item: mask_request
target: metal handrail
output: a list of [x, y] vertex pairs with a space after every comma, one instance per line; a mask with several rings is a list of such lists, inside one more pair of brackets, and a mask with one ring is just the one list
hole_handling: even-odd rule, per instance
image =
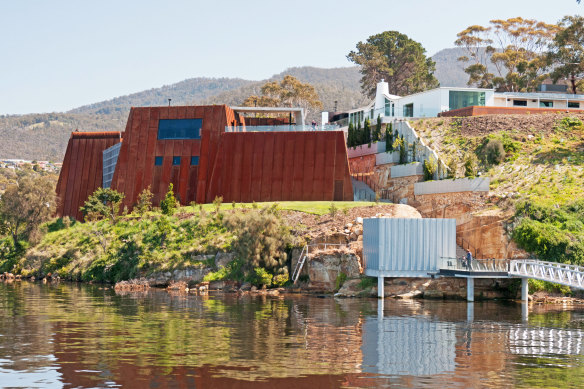
[[509, 274], [514, 276], [532, 278], [564, 285], [575, 288], [584, 289], [584, 267], [575, 265], [552, 262], [541, 261], [530, 259], [525, 260], [512, 260], [510, 264]]

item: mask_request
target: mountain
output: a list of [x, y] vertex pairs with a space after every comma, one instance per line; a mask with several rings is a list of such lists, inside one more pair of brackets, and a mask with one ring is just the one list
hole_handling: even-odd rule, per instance
[[450, 48], [448, 49], [443, 49], [432, 56], [432, 58], [436, 63], [436, 70], [434, 74], [439, 81], [441, 86], [446, 87], [448, 86], [453, 87], [467, 87], [468, 75], [464, 71], [464, 64], [460, 62], [456, 59], [465, 55], [464, 49], [460, 48]]
[[118, 112], [128, 113], [131, 106], [156, 106], [168, 104], [168, 98], [172, 99], [172, 105], [178, 105], [193, 104], [201, 101], [219, 93], [237, 89], [255, 82], [236, 78], [192, 78], [173, 84], [151, 89], [144, 91], [76, 108], [68, 112], [78, 114], [110, 114]]
[[[166, 105], [171, 97], [173, 105], [190, 104], [217, 104], [238, 105], [251, 94], [260, 94], [260, 87], [267, 81], [281, 79], [288, 74], [313, 85], [320, 97], [325, 111], [344, 110], [364, 105], [369, 101], [360, 92], [360, 75], [358, 67], [320, 68], [306, 66], [289, 68], [265, 80], [257, 81], [234, 78], [192, 78], [173, 84], [147, 90], [76, 108], [64, 113], [13, 115], [0, 116], [0, 159], [14, 158], [61, 161], [71, 132], [77, 129], [81, 131], [120, 131], [124, 129], [130, 107], [139, 106]], [[433, 56], [437, 64], [436, 75], [442, 86], [466, 86], [467, 76], [456, 59], [462, 54], [462, 49], [444, 49]], [[313, 119], [320, 120], [319, 113], [315, 112], [308, 117], [309, 121]]]

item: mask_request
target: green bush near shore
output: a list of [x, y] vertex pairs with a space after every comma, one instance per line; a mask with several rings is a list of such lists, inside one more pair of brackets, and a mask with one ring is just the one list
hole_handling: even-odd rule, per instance
[[537, 255], [542, 260], [575, 264], [580, 265], [584, 264], [584, 199], [558, 206], [550, 205], [537, 201], [525, 201], [518, 204], [516, 208], [517, 223], [513, 231], [513, 238], [518, 244], [522, 248]]

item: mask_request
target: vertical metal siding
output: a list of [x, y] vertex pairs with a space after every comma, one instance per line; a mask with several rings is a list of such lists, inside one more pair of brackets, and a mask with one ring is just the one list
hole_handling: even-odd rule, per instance
[[439, 270], [444, 258], [455, 257], [456, 225], [455, 219], [425, 219], [372, 218], [364, 220], [364, 245], [365, 269], [373, 272], [380, 271], [388, 276], [402, 276], [422, 275]]

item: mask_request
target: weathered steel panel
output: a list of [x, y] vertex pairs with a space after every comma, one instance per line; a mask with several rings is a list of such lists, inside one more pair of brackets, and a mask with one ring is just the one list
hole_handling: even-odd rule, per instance
[[273, 163], [274, 159], [274, 133], [267, 133], [262, 137], [264, 138], [263, 155], [263, 159], [262, 163], [263, 167], [263, 172], [262, 176], [261, 185], [260, 201], [271, 201], [271, 197], [272, 187], [274, 185], [273, 178], [273, 173], [274, 167]]
[[102, 157], [103, 150], [120, 141], [120, 132], [73, 132], [69, 141], [58, 183], [57, 192], [59, 203], [57, 210], [57, 216], [68, 216], [81, 219], [82, 215], [79, 209], [93, 192], [102, 184]]
[[293, 162], [294, 164], [293, 169], [291, 173], [292, 183], [292, 196], [291, 200], [294, 199], [301, 200], [303, 197], [303, 176], [305, 173], [305, 169], [307, 160], [304, 153], [304, 134], [295, 132], [291, 133], [294, 144], [294, 158]]

